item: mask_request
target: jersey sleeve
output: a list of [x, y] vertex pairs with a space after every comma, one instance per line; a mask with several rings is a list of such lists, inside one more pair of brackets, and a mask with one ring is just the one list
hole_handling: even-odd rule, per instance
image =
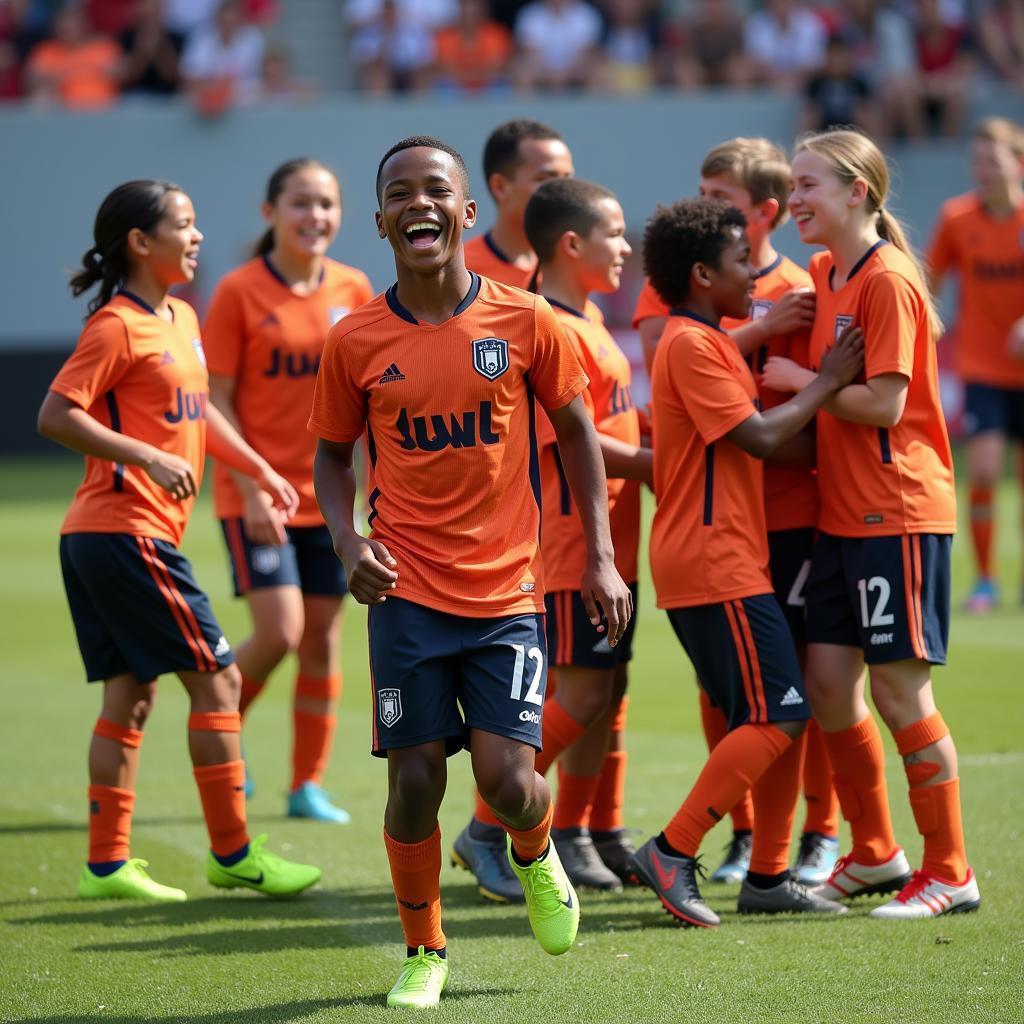
[[663, 317], [668, 315], [669, 309], [662, 301], [649, 281], [645, 279], [643, 287], [638, 297], [632, 320], [632, 325], [635, 330], [644, 319]]
[[676, 338], [667, 356], [670, 379], [706, 445], [712, 444], [748, 418], [756, 411], [750, 396], [736, 376], [734, 371], [710, 339], [702, 335], [689, 334]]
[[84, 409], [89, 409], [98, 398], [113, 388], [131, 366], [131, 357], [126, 326], [117, 315], [108, 315], [92, 320], [85, 328], [74, 351], [65, 363], [48, 389], [62, 395]]
[[549, 410], [562, 408], [586, 388], [588, 379], [576, 349], [567, 341], [565, 333], [549, 304], [543, 298], [537, 297], [535, 308], [535, 331], [532, 361], [529, 370], [530, 384], [542, 407]]
[[236, 379], [241, 375], [244, 331], [243, 304], [237, 290], [228, 282], [221, 282], [215, 290], [203, 326], [202, 337], [209, 373]]
[[874, 276], [865, 286], [860, 324], [865, 334], [865, 378], [869, 379], [887, 373], [899, 373], [912, 378], [915, 341], [921, 316], [926, 315], [921, 296], [901, 274], [886, 272]]
[[940, 217], [928, 250], [926, 262], [931, 273], [937, 276], [944, 275], [958, 263], [954, 234], [951, 227], [951, 221], [944, 209]]
[[312, 410], [308, 425], [309, 432], [329, 441], [340, 443], [356, 441], [364, 432], [367, 415], [367, 394], [353, 379], [346, 358], [346, 350], [350, 342], [348, 335], [332, 330], [329, 334], [316, 380]]

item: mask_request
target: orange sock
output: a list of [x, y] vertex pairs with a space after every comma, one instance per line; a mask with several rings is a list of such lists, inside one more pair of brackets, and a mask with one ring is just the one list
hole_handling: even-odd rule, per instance
[[851, 854], [854, 861], [871, 866], [881, 864], [892, 857], [897, 848], [890, 815], [884, 769], [884, 750], [880, 732], [873, 716], [869, 713], [866, 718], [852, 728], [839, 731], [823, 733], [833, 772], [833, 782], [843, 814], [851, 828], [853, 843]]
[[[962, 884], [966, 879], [969, 868], [966, 856], [958, 778], [933, 784], [929, 782], [941, 769], [939, 764], [931, 761], [918, 760], [911, 764], [904, 764], [910, 787], [909, 798], [917, 827], [924, 840], [923, 869], [951, 884]], [[938, 711], [929, 716], [893, 734], [901, 756], [905, 758], [921, 751], [949, 735], [949, 731]]]
[[604, 759], [590, 814], [589, 825], [590, 830], [601, 832], [618, 830], [624, 827], [623, 814], [625, 780], [628, 760], [628, 755], [625, 750], [609, 751]]
[[585, 730], [585, 726], [576, 721], [562, 706], [557, 699], [547, 700], [544, 706], [542, 729], [542, 751], [537, 754], [535, 765], [537, 773], [544, 775], [559, 755], [579, 738]]
[[88, 834], [89, 838], [88, 863], [95, 864], [129, 859], [131, 822], [135, 800], [134, 791], [102, 785], [89, 785], [88, 792], [90, 810]]
[[979, 574], [985, 578], [992, 578], [991, 559], [994, 535], [994, 492], [992, 488], [972, 486], [970, 490], [970, 525], [975, 556]]
[[[293, 792], [306, 782], [320, 783], [329, 758], [336, 725], [336, 717], [332, 714], [320, 714], [293, 707], [293, 749], [292, 756], [293, 772], [291, 788]], [[318, 678], [299, 674], [296, 681], [295, 696], [325, 701], [333, 701], [340, 697], [342, 689], [342, 677], [338, 675], [322, 678]]]
[[244, 788], [245, 776], [244, 762], [240, 760], [193, 768], [213, 853], [218, 856], [225, 857], [235, 853], [248, 843], [249, 837], [247, 832]]
[[483, 825], [504, 828], [503, 824], [495, 815], [491, 808], [483, 799], [477, 790], [476, 795], [476, 804], [473, 817], [478, 822]]
[[810, 720], [804, 734], [805, 751], [802, 776], [804, 797], [806, 805], [806, 816], [803, 829], [805, 833], [813, 832], [834, 837], [838, 834], [838, 802], [832, 782], [832, 770], [822, 730], [816, 720]]
[[[709, 754], [715, 747], [729, 732], [728, 722], [723, 711], [714, 705], [705, 691], [699, 687], [699, 696], [701, 720]], [[754, 823], [754, 809], [750, 793], [745, 791], [731, 809], [730, 814], [734, 831], [752, 831]]]
[[600, 776], [579, 776], [563, 771], [560, 766], [558, 776], [558, 790], [552, 820], [552, 827], [557, 829], [584, 828], [591, 815], [591, 808], [594, 802]]
[[542, 855], [548, 846], [553, 815], [553, 807], [549, 804], [545, 814], [539, 823], [530, 829], [524, 830], [515, 829], [504, 823], [503, 826], [511, 837], [513, 850], [520, 860], [525, 861], [533, 860]]
[[446, 941], [442, 928], [439, 878], [441, 867], [441, 833], [438, 825], [430, 837], [418, 843], [406, 844], [396, 841], [384, 830], [384, 841], [390, 867], [398, 910], [407, 947], [415, 949], [421, 945], [430, 950], [442, 950], [446, 948]]
[[750, 871], [758, 874], [777, 875], [787, 870], [789, 865], [789, 852], [793, 821], [799, 796], [803, 749], [800, 743], [791, 741], [788, 747], [762, 774], [751, 790], [758, 825], [753, 834]]
[[791, 744], [791, 739], [775, 726], [745, 724], [731, 731], [715, 746], [691, 791], [674, 817], [663, 831], [670, 845], [685, 855], [695, 856], [704, 836], [727, 812], [765, 771]]
[[240, 693], [239, 712], [244, 716], [249, 706], [261, 693], [265, 685], [265, 681], [259, 681], [253, 680], [243, 675], [241, 689]]

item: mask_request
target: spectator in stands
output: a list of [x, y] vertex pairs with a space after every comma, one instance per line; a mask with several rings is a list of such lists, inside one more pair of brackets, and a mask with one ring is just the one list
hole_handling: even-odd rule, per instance
[[352, 40], [352, 56], [358, 68], [360, 83], [364, 90], [376, 93], [419, 91], [425, 89], [430, 83], [435, 52], [433, 35], [428, 23], [408, 14], [395, 0], [383, 0], [377, 17], [356, 30]]
[[512, 36], [507, 28], [489, 17], [489, 10], [485, 0], [460, 0], [458, 18], [452, 25], [441, 28], [435, 38], [437, 85], [446, 88], [453, 88], [469, 93], [480, 92], [507, 84], [508, 68], [513, 48]]
[[128, 29], [135, 19], [137, 0], [81, 0], [86, 17], [93, 30], [103, 35], [113, 38], [118, 38]]
[[361, 29], [379, 24], [386, 3], [391, 2], [395, 10], [396, 21], [405, 28], [415, 26], [425, 29], [431, 33], [442, 27], [455, 21], [458, 15], [458, 0], [346, 0], [345, 16], [353, 33]]
[[114, 40], [92, 32], [82, 8], [78, 3], [69, 3], [57, 13], [53, 28], [53, 38], [40, 43], [30, 52], [24, 74], [25, 93], [40, 103], [52, 103], [75, 109], [97, 109], [111, 105], [116, 101], [121, 49]]
[[515, 38], [521, 50], [513, 71], [517, 85], [525, 90], [537, 88], [554, 90], [582, 87], [590, 82], [599, 65], [599, 47], [602, 31], [602, 20], [596, 9], [584, 0], [534, 0], [522, 8], [515, 22]]
[[222, 0], [217, 9], [213, 24], [195, 29], [187, 40], [181, 60], [180, 71], [186, 90], [202, 113], [215, 114], [235, 103], [249, 103], [258, 98], [264, 45], [262, 32], [256, 26], [246, 23], [241, 0]]
[[815, 12], [794, 0], [766, 0], [764, 8], [751, 15], [745, 24], [744, 35], [745, 50], [757, 80], [779, 88], [794, 89], [803, 85], [809, 75], [823, 64], [827, 36], [824, 22]]
[[163, 15], [165, 27], [182, 41], [201, 28], [211, 23], [214, 19], [219, 0], [165, 0]]
[[180, 41], [164, 27], [162, 0], [139, 0], [134, 22], [123, 34], [120, 41], [125, 55], [121, 73], [121, 88], [123, 94], [150, 95], [170, 95], [178, 90], [178, 64], [180, 53]]
[[643, 91], [652, 87], [655, 83], [659, 55], [660, 27], [654, 0], [604, 0], [605, 23], [601, 38], [601, 53], [594, 79], [595, 85], [614, 92], [627, 93]]
[[813, 74], [806, 84], [804, 108], [802, 116], [802, 131], [825, 131], [834, 126], [858, 126], [873, 135], [878, 132], [871, 108], [872, 91], [867, 81], [856, 69], [854, 53], [841, 35], [834, 35], [829, 38], [826, 49], [825, 62], [821, 70]]
[[274, 102], [304, 102], [313, 98], [316, 91], [312, 83], [293, 75], [290, 52], [282, 45], [271, 45], [265, 51], [262, 63], [259, 99], [261, 103]]
[[670, 25], [666, 33], [671, 81], [684, 88], [737, 87], [747, 84], [750, 78], [750, 63], [744, 54], [743, 23], [733, 0], [697, 0], [692, 17]]
[[0, 0], [0, 102], [18, 99], [21, 95], [21, 69], [25, 31], [24, 23], [29, 0]]
[[988, 68], [999, 79], [1018, 88], [1024, 88], [1024, 4], [1019, 0], [989, 0], [981, 8], [978, 20], [978, 40]]

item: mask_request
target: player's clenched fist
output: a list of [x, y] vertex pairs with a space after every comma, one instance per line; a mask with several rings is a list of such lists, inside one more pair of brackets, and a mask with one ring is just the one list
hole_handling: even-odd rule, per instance
[[191, 464], [182, 457], [154, 448], [152, 457], [143, 467], [149, 476], [176, 499], [180, 501], [196, 495], [197, 491], [196, 484]]
[[363, 604], [383, 604], [388, 592], [394, 589], [398, 578], [397, 563], [383, 543], [355, 535], [351, 539], [338, 545], [335, 550], [345, 567], [349, 590], [354, 599]]

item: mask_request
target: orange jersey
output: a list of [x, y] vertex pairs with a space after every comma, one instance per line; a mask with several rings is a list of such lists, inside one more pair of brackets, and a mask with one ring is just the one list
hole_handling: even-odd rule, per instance
[[652, 372], [652, 400], [654, 440], [654, 478], [657, 501], [650, 542], [651, 566], [659, 607], [668, 609], [715, 603], [772, 592], [768, 566], [769, 556], [764, 509], [762, 464], [724, 436], [756, 412], [757, 391], [753, 376], [731, 338], [714, 326], [681, 311], [671, 315], [656, 351]]
[[586, 389], [587, 377], [548, 303], [537, 296], [473, 275], [470, 291], [450, 319], [439, 325], [419, 323], [400, 305], [395, 285], [334, 327], [329, 335], [317, 381], [309, 430], [332, 442], [353, 442], [367, 430], [376, 485], [370, 497], [372, 537], [384, 543], [398, 562], [396, 596], [445, 612], [474, 618], [543, 612], [543, 568], [538, 547], [540, 488], [533, 396], [546, 409], [561, 408]]
[[[766, 464], [764, 470], [765, 512], [769, 532], [816, 526], [818, 518], [818, 494], [816, 473], [812, 470]], [[723, 331], [730, 331], [765, 314], [784, 294], [797, 288], [812, 288], [812, 281], [808, 273], [786, 257], [779, 255], [774, 262], [760, 271], [755, 281], [751, 314], [748, 319], [723, 318], [720, 325]], [[762, 387], [761, 372], [767, 359], [772, 356], [786, 357], [804, 366], [808, 365], [808, 336], [806, 332], [773, 336], [747, 359], [754, 372], [762, 411], [776, 406], [792, 397]], [[645, 281], [633, 318], [634, 328], [644, 319], [668, 316], [668, 308], [660, 299], [649, 282]]]
[[[257, 257], [228, 274], [216, 287], [202, 333], [210, 372], [235, 380], [234, 407], [242, 435], [299, 493], [300, 505], [291, 525], [308, 526], [323, 523], [314, 495], [312, 472], [315, 441], [305, 428], [312, 405], [315, 379], [327, 333], [334, 323], [373, 297], [371, 285], [363, 272], [333, 261], [325, 261], [322, 284], [310, 296], [297, 296], [265, 257]], [[227, 468], [217, 463], [214, 475], [215, 514], [223, 520], [243, 516], [243, 500]]]
[[1024, 389], [1024, 359], [1013, 359], [1007, 349], [1010, 328], [1024, 313], [1024, 203], [1005, 219], [994, 219], [976, 196], [969, 194], [949, 200], [943, 205], [928, 256], [929, 269], [938, 276], [954, 270], [959, 278], [959, 309], [955, 338], [956, 368], [962, 380], [1006, 389]]
[[854, 268], [847, 282], [834, 293], [831, 287], [832, 257], [820, 252], [811, 259], [811, 273], [816, 287], [817, 303], [810, 348], [811, 367], [817, 368], [823, 354], [851, 321], [862, 328], [865, 338], [865, 379], [896, 372], [909, 378], [906, 407], [898, 425], [887, 429], [853, 423], [820, 411], [817, 416], [818, 468], [821, 498], [820, 529], [834, 535], [853, 537], [955, 532], [956, 518], [952, 455], [939, 397], [936, 352], [929, 325], [925, 287], [911, 260], [894, 245], [879, 242]]
[[[182, 300], [169, 299], [174, 322], [167, 322], [141, 301], [121, 291], [88, 320], [75, 349], [49, 388], [77, 405], [106, 427], [185, 459], [191, 465], [197, 486], [201, 483], [205, 451], [208, 378], [198, 321], [193, 309]], [[61, 533], [123, 533], [159, 539], [179, 545], [195, 500], [176, 501], [141, 468], [86, 456], [86, 473], [64, 521]]]
[[[588, 406], [599, 432], [634, 446], [640, 445], [640, 423], [631, 392], [631, 367], [629, 361], [604, 326], [557, 302], [549, 300], [569, 341], [573, 346], [588, 376]], [[582, 524], [571, 495], [550, 421], [541, 413], [539, 425], [541, 444], [542, 518], [541, 541], [544, 560], [544, 584], [547, 591], [579, 590], [585, 560], [585, 548]], [[616, 567], [625, 582], [631, 583], [637, 580], [640, 521], [640, 486], [638, 481], [608, 478], [609, 515]]]

